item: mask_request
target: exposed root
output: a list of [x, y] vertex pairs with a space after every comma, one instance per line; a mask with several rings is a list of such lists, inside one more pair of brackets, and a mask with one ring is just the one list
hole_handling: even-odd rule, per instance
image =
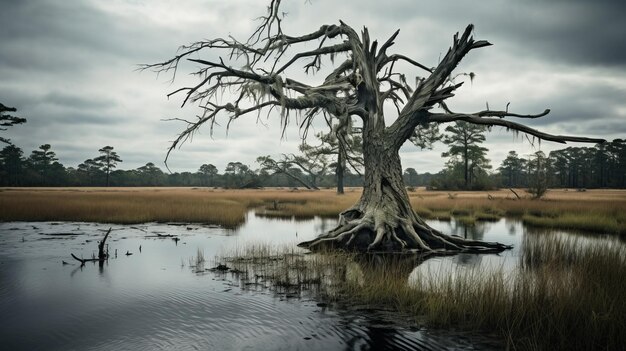
[[313, 240], [300, 243], [298, 246], [313, 250], [328, 249], [337, 249], [362, 252], [409, 252], [432, 255], [445, 255], [459, 253], [498, 253], [513, 247], [501, 243], [470, 240], [455, 236], [446, 235], [430, 227], [414, 214], [408, 218], [403, 218], [387, 214], [382, 211], [373, 211], [365, 213], [354, 209], [350, 209], [340, 216], [339, 226]]
[[428, 245], [427, 246], [417, 233], [413, 227], [413, 225], [410, 220], [406, 220], [402, 222], [402, 227], [405, 233], [410, 236], [410, 237], [414, 242], [417, 246], [419, 250], [425, 251], [427, 252], [432, 250]]

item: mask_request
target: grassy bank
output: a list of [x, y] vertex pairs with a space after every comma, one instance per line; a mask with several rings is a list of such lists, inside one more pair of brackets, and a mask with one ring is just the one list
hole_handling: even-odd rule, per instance
[[[512, 217], [521, 217], [526, 224], [562, 229], [571, 229], [618, 234], [626, 234], [626, 191], [620, 190], [591, 190], [584, 192], [568, 191], [560, 189], [550, 191], [543, 200], [533, 200], [529, 198], [518, 199], [508, 190], [485, 192], [466, 192], [450, 193], [419, 191], [410, 194], [412, 207], [425, 218], [441, 218], [447, 215], [459, 218], [465, 223], [470, 224], [478, 220], [495, 220], [503, 216]], [[518, 195], [524, 192], [518, 189]]]
[[421, 270], [411, 273], [419, 261], [416, 257], [375, 258], [352, 255], [327, 254], [303, 255], [293, 248], [282, 249], [261, 245], [242, 248], [220, 260], [237, 269], [235, 274], [245, 286], [269, 283], [269, 288], [293, 296], [312, 294], [327, 302], [396, 310], [432, 327], [449, 328], [497, 334], [509, 348], [528, 350], [564, 349], [571, 350], [620, 350], [626, 341], [626, 280], [626, 246], [605, 240], [583, 245], [580, 238], [554, 235], [529, 235], [525, 238], [518, 269], [513, 271], [475, 269], [459, 266], [451, 272], [442, 272]]
[[[317, 191], [294, 191], [287, 189], [231, 190], [199, 188], [0, 188], [0, 221], [30, 220], [35, 221], [82, 221], [128, 223], [139, 223], [153, 221], [193, 222], [219, 224], [228, 227], [235, 227], [245, 221], [245, 213], [251, 208], [259, 208], [259, 213], [266, 216], [308, 218], [315, 216], [335, 216], [356, 202], [360, 195], [360, 189], [349, 189], [345, 195], [337, 196], [332, 189]], [[476, 221], [485, 220], [496, 220], [503, 216], [521, 216], [527, 224], [561, 228], [617, 233], [626, 233], [626, 190], [592, 190], [584, 192], [557, 190], [550, 191], [545, 200], [515, 199], [513, 194], [507, 190], [484, 192], [449, 192], [419, 190], [409, 193], [412, 206], [421, 216], [431, 219], [448, 220], [455, 216], [470, 225]]]
[[171, 222], [192, 222], [217, 224], [229, 227], [236, 227], [244, 222], [246, 213], [250, 208], [258, 208], [260, 213], [269, 216], [294, 216], [298, 218], [311, 218], [315, 216], [335, 216], [356, 202], [361, 192], [352, 191], [343, 196], [336, 196], [333, 191], [294, 191], [287, 189], [247, 190], [232, 190], [200, 188], [14, 188], [0, 189], [0, 221], [82, 221], [116, 223]]
[[32, 220], [37, 221], [78, 221], [120, 223], [141, 223], [154, 221], [193, 222], [213, 223], [231, 227], [243, 223], [247, 207], [254, 205], [254, 199], [237, 198], [232, 196], [207, 196], [207, 192], [171, 189], [163, 190], [155, 189], [41, 189], [39, 190], [7, 190], [0, 192], [0, 219], [4, 221]]

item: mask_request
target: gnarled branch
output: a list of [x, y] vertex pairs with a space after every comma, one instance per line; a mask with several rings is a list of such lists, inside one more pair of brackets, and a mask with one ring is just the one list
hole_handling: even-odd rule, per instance
[[460, 86], [459, 84], [448, 87], [441, 88], [449, 79], [452, 72], [468, 52], [473, 49], [491, 45], [488, 41], [475, 41], [471, 35], [473, 29], [473, 25], [469, 24], [459, 39], [458, 33], [454, 35], [453, 43], [442, 60], [432, 72], [429, 77], [420, 81], [418, 86], [400, 113], [399, 118], [388, 128], [388, 132], [397, 142], [393, 145], [399, 148], [404, 142], [410, 138], [414, 130], [420, 123], [424, 123], [424, 111], [428, 110], [434, 105], [452, 96], [452, 92]]
[[[477, 115], [456, 113], [454, 114], [429, 114], [427, 118], [427, 122], [445, 123], [457, 121], [463, 121], [474, 124], [493, 126], [502, 126], [508, 129], [519, 131], [536, 137], [542, 140], [546, 140], [560, 143], [573, 142], [598, 143], [602, 143], [606, 142], [606, 139], [571, 136], [555, 135], [543, 132], [516, 122], [514, 122], [500, 118], [490, 118]], [[546, 110], [544, 113], [537, 115], [515, 115], [515, 117], [521, 116], [527, 118], [535, 118], [531, 116], [538, 116], [547, 114], [550, 110]], [[492, 111], [495, 112], [503, 112], [501, 111]]]

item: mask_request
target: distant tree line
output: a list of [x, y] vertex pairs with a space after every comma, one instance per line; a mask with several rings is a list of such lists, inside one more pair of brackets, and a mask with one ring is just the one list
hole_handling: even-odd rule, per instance
[[626, 142], [619, 140], [600, 144], [593, 147], [570, 147], [550, 152], [547, 157], [540, 151], [525, 158], [520, 156], [514, 151], [510, 151], [507, 157], [499, 168], [499, 181], [502, 186], [511, 187], [527, 187], [533, 180], [538, 171], [545, 173], [545, 181], [550, 188], [626, 188]]
[[[295, 155], [284, 155], [275, 160], [269, 156], [259, 156], [255, 168], [237, 161], [229, 162], [222, 172], [212, 164], [201, 164], [197, 172], [165, 172], [150, 161], [137, 169], [125, 170], [116, 169], [122, 159], [110, 145], [101, 148], [98, 155], [81, 163], [75, 168], [62, 165], [49, 144], [43, 144], [26, 158], [21, 148], [9, 143], [0, 152], [0, 186], [184, 186], [242, 188], [271, 187], [304, 187], [316, 188], [337, 186], [336, 162]], [[490, 166], [485, 156], [487, 150], [483, 148], [477, 152], [468, 152], [468, 167], [463, 156], [452, 156], [444, 169], [437, 173], [418, 173], [414, 167], [406, 168], [403, 175], [406, 185], [412, 187], [424, 186], [444, 190], [477, 190], [504, 187], [526, 188], [535, 186], [538, 181], [550, 188], [626, 188], [626, 142], [615, 141], [593, 147], [570, 147], [550, 152], [547, 156], [541, 151], [523, 157], [511, 150], [495, 172], [489, 172]], [[347, 166], [343, 174], [343, 185], [351, 187], [362, 185], [362, 175]], [[304, 146], [304, 154], [310, 153], [310, 149]]]
[[[0, 138], [6, 145], [0, 152], [0, 186], [191, 186], [237, 188], [278, 187], [305, 187], [313, 190], [322, 187], [336, 187], [341, 194], [344, 186], [361, 186], [363, 159], [359, 131], [348, 121], [342, 125], [334, 125], [329, 134], [317, 134], [318, 145], [303, 143], [299, 148], [299, 154], [283, 154], [278, 157], [258, 156], [256, 169], [237, 161], [229, 162], [222, 173], [211, 163], [202, 164], [196, 172], [165, 173], [151, 161], [133, 170], [118, 170], [117, 165], [123, 161], [112, 146], [105, 146], [98, 150], [99, 154], [82, 162], [75, 168], [61, 165], [50, 144], [43, 144], [26, 157], [21, 149], [6, 138]], [[435, 174], [427, 173], [419, 174], [414, 167], [406, 168], [403, 174], [405, 184], [410, 187], [424, 186], [445, 190], [483, 190], [501, 187], [526, 187], [538, 196], [549, 187], [588, 188], [626, 188], [626, 144], [622, 139], [590, 147], [570, 147], [550, 152], [548, 156], [540, 151], [522, 157], [512, 150], [494, 173], [486, 154], [489, 150], [481, 145], [485, 140], [486, 127], [459, 121], [447, 127], [443, 136], [435, 128], [422, 135], [415, 135], [412, 141], [423, 148], [430, 148], [435, 141], [440, 140], [449, 147], [442, 155], [447, 161], [444, 169]], [[27, 120], [7, 114], [17, 110], [0, 104], [0, 131]]]
[[[110, 145], [98, 150], [100, 155], [86, 160], [75, 167], [67, 167], [60, 163], [50, 144], [43, 144], [26, 158], [22, 149], [13, 144], [9, 144], [0, 151], [0, 186], [174, 186], [223, 187], [227, 188], [286, 187], [302, 187], [302, 181], [322, 187], [335, 187], [337, 177], [330, 167], [322, 171], [316, 170], [317, 165], [310, 164], [301, 159], [300, 162], [311, 167], [310, 171], [287, 163], [286, 167], [291, 176], [269, 169], [261, 164], [257, 170], [241, 162], [229, 162], [221, 173], [213, 164], [202, 164], [196, 172], [165, 172], [151, 161], [136, 169], [126, 170], [116, 169], [118, 164], [123, 161]], [[349, 186], [359, 186], [363, 183], [360, 175], [351, 173], [347, 168], [344, 172], [344, 185]]]

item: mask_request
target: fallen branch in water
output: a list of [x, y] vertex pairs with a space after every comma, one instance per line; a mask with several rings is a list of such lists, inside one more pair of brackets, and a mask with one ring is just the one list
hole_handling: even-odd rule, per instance
[[97, 261], [100, 262], [104, 262], [108, 257], [108, 251], [107, 249], [105, 253], [105, 244], [108, 237], [112, 229], [113, 228], [109, 228], [104, 237], [102, 241], [99, 242], [98, 247], [98, 256], [97, 258], [85, 259], [79, 258], [72, 253], [71, 256], [78, 261], [83, 265], [87, 262], [93, 262]]

